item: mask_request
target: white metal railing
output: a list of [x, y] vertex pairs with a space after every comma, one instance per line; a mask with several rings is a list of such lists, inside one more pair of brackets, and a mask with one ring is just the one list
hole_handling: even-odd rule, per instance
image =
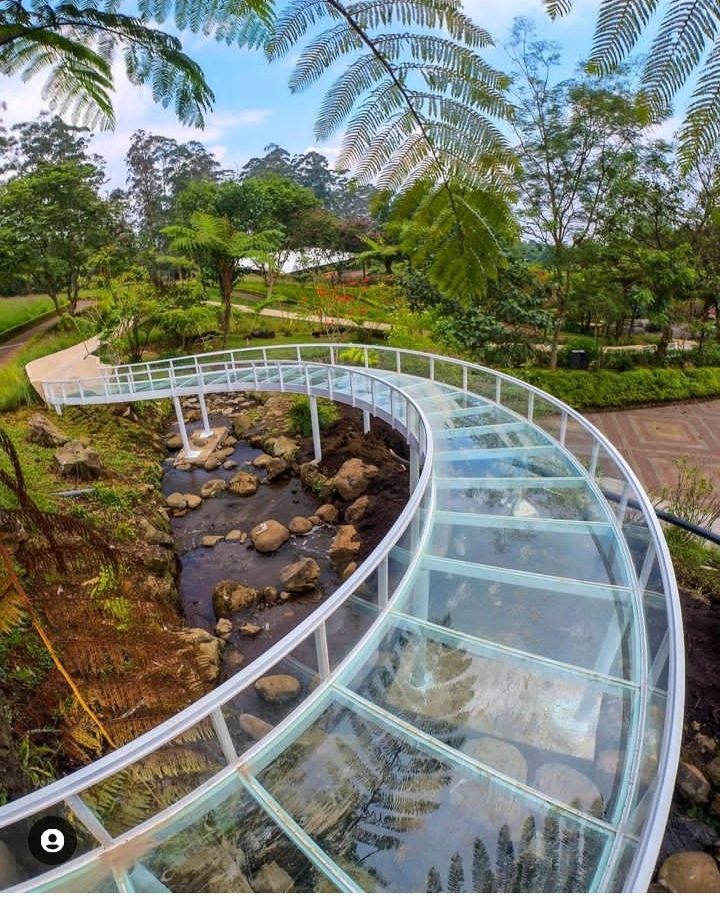
[[[339, 607], [370, 571], [378, 571], [378, 584], [387, 583], [387, 560], [390, 546], [408, 526], [427, 497], [433, 448], [430, 424], [410, 395], [393, 386], [382, 373], [390, 372], [413, 375], [456, 387], [458, 391], [484, 396], [536, 424], [573, 454], [597, 489], [612, 497], [620, 493], [621, 501], [611, 500], [618, 526], [632, 543], [642, 545], [644, 552], [633, 555], [640, 630], [644, 630], [643, 618], [651, 601], [662, 606], [667, 623], [666, 638], [654, 655], [644, 651], [642, 681], [644, 706], [649, 695], [667, 695], [667, 707], [651, 805], [640, 834], [638, 847], [624, 882], [625, 889], [645, 889], [652, 872], [672, 794], [682, 728], [684, 673], [680, 606], [669, 553], [651, 503], [630, 467], [603, 434], [575, 410], [543, 391], [512, 376], [454, 358], [378, 346], [343, 344], [307, 344], [231, 350], [111, 368], [104, 378], [45, 381], [44, 390], [47, 401], [55, 405], [117, 402], [238, 389], [287, 389], [349, 402], [385, 416], [418, 441], [426, 460], [421, 479], [405, 511], [386, 538], [353, 577], [310, 618], [238, 676], [247, 685], [269, 669]], [[43, 808], [87, 788], [86, 777], [95, 783], [162, 744], [159, 729], [171, 739], [207, 714], [208, 705], [196, 716], [195, 705], [164, 725], [64, 780], [0, 810], [0, 824], [24, 817], [41, 802]], [[615, 869], [630, 829], [630, 817], [636, 805], [632, 794], [627, 800], [606, 865], [608, 873]], [[199, 702], [221, 707], [240, 681], [232, 679]], [[635, 746], [629, 790], [637, 790], [643, 747]], [[394, 408], [399, 401], [415, 412], [403, 421]], [[301, 366], [305, 376], [294, 382], [291, 366]], [[409, 418], [423, 425], [412, 429]], [[611, 882], [606, 878], [599, 883], [602, 889]]]

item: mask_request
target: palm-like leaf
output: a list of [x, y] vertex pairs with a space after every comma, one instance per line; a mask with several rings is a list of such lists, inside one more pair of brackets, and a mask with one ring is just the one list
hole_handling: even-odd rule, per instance
[[[658, 116], [665, 115], [671, 103], [697, 72], [698, 77], [679, 136], [679, 154], [682, 162], [688, 166], [712, 150], [720, 138], [720, 8], [717, 3], [705, 0], [655, 0], [602, 0], [599, 13], [590, 65], [592, 70], [606, 72], [618, 66], [636, 46], [656, 13], [663, 8], [664, 13], [648, 54], [642, 77], [642, 86], [650, 108]], [[575, 0], [545, 0], [545, 6], [552, 17], [568, 13]]]
[[285, 55], [305, 39], [291, 78], [291, 90], [300, 92], [337, 67], [343, 69], [325, 96], [316, 125], [317, 139], [324, 140], [344, 125], [345, 131], [338, 166], [351, 169], [358, 180], [409, 198], [403, 210], [422, 219], [424, 209], [433, 209], [455, 236], [456, 255], [452, 278], [448, 281], [449, 267], [427, 253], [431, 276], [440, 286], [460, 291], [465, 298], [476, 295], [478, 286], [497, 265], [498, 245], [477, 225], [484, 215], [472, 205], [490, 184], [497, 202], [503, 204], [508, 185], [505, 175], [512, 165], [512, 153], [495, 120], [510, 117], [511, 109], [505, 95], [508, 79], [484, 60], [478, 51], [493, 44], [490, 35], [464, 14], [459, 0], [356, 0], [346, 3], [335, 0], [291, 0], [277, 18], [267, 49], [272, 59]]

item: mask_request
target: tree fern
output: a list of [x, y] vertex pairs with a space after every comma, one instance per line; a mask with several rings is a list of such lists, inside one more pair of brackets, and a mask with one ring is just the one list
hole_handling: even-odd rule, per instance
[[[490, 35], [462, 12], [462, 4], [453, 0], [290, 0], [276, 21], [266, 49], [271, 59], [287, 55], [303, 42], [289, 85], [294, 92], [305, 90], [340, 65], [343, 70], [326, 93], [316, 123], [317, 140], [326, 140], [341, 127], [345, 129], [338, 166], [351, 169], [360, 182], [370, 182], [407, 200], [398, 215], [422, 230], [429, 214], [442, 222], [442, 240], [423, 251], [429, 274], [439, 287], [468, 299], [476, 297], [486, 278], [495, 272], [503, 251], [495, 236], [488, 239], [487, 219], [507, 220], [508, 179], [513, 157], [496, 121], [510, 116], [511, 108], [504, 94], [509, 80], [484, 60], [479, 51], [493, 44]], [[437, 246], [452, 248], [438, 257]], [[491, 210], [482, 204], [492, 195]]]
[[[662, 10], [662, 18], [653, 38], [642, 75], [642, 88], [650, 108], [657, 117], [665, 116], [671, 103], [697, 73], [697, 80], [679, 136], [679, 157], [686, 167], [711, 151], [720, 138], [720, 6], [706, 0], [622, 0], [601, 0], [593, 48], [589, 64], [592, 70], [603, 73], [617, 67], [637, 45], [639, 40], [648, 29], [654, 16]], [[570, 12], [574, 0], [545, 0], [545, 5], [550, 15], [554, 17]]]

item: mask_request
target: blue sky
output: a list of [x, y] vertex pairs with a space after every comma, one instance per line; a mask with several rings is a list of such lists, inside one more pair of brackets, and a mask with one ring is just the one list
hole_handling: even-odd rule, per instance
[[[127, 83], [118, 65], [116, 101], [117, 126], [114, 132], [96, 135], [93, 148], [108, 160], [108, 175], [112, 186], [122, 186], [125, 177], [123, 159], [132, 133], [139, 128], [184, 140], [199, 139], [229, 168], [241, 167], [250, 157], [260, 154], [268, 143], [277, 143], [294, 153], [316, 148], [333, 160], [341, 138], [341, 134], [322, 145], [317, 144], [313, 131], [314, 117], [332, 76], [302, 94], [292, 95], [288, 86], [292, 57], [270, 64], [258, 53], [225, 46], [194, 35], [184, 35], [184, 47], [201, 65], [216, 96], [215, 110], [208, 118], [205, 132], [181, 126], [172, 113], [154, 104], [149, 89], [136, 87]], [[465, 0], [464, 6], [470, 16], [493, 34], [498, 48], [487, 55], [489, 61], [500, 67], [509, 67], [501, 46], [508, 40], [514, 17], [523, 15], [535, 20], [543, 36], [559, 41], [564, 47], [563, 67], [569, 74], [590, 49], [598, 0], [576, 0], [576, 10], [566, 19], [553, 23], [544, 14], [540, 0]], [[17, 79], [3, 79], [0, 98], [8, 107], [3, 117], [6, 124], [30, 119], [44, 107], [41, 75], [26, 84]]]

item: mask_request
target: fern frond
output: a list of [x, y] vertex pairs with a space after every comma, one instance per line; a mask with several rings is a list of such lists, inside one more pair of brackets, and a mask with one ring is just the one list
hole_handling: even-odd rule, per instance
[[572, 9], [574, 4], [574, 0], [544, 0], [544, 4], [548, 14], [553, 20], [569, 14]]
[[720, 41], [714, 47], [705, 64], [689, 103], [686, 119], [679, 133], [678, 155], [684, 168], [689, 168], [697, 158], [702, 158], [711, 152], [720, 140]]

